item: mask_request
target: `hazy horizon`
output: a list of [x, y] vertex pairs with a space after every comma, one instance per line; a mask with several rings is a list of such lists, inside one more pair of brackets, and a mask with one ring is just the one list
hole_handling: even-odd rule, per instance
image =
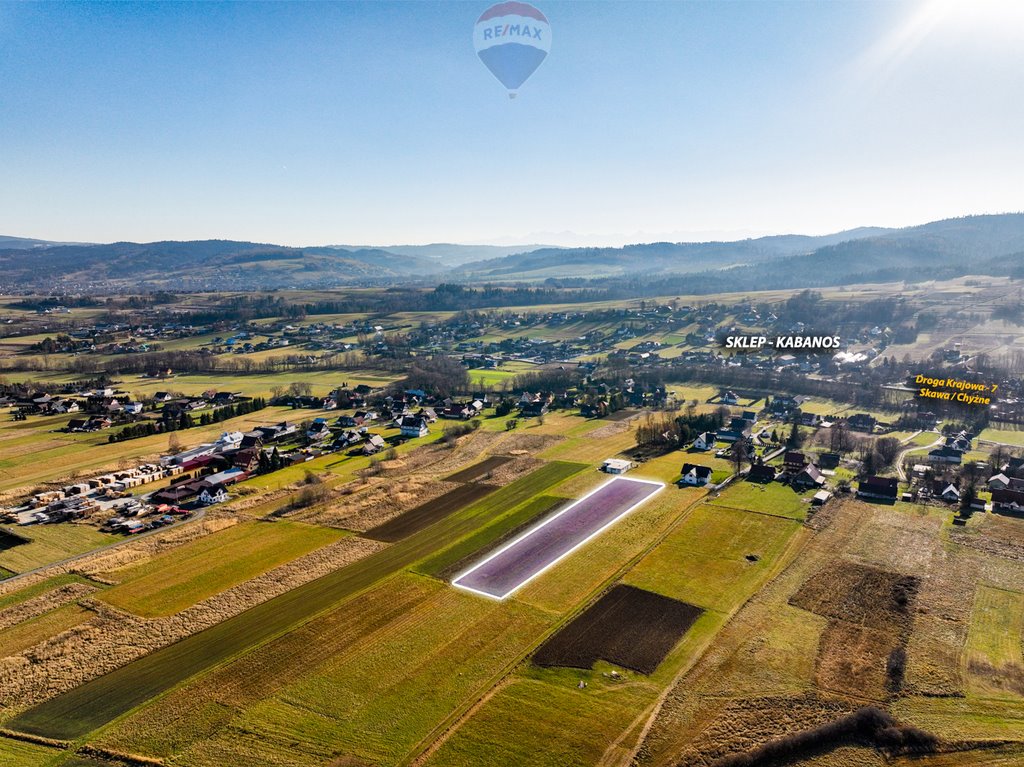
[[857, 224], [839, 229], [823, 229], [819, 231], [783, 231], [719, 230], [660, 232], [637, 232], [630, 234], [614, 234], [562, 232], [534, 232], [523, 236], [499, 235], [487, 240], [457, 241], [452, 239], [412, 242], [387, 241], [365, 242], [334, 240], [327, 242], [283, 242], [242, 237], [217, 236], [198, 238], [169, 237], [150, 240], [131, 240], [120, 238], [102, 241], [89, 241], [79, 238], [60, 240], [43, 236], [0, 231], [0, 237], [10, 237], [68, 244], [107, 244], [115, 242], [139, 242], [215, 240], [229, 240], [261, 243], [291, 247], [364, 247], [386, 249], [390, 247], [422, 247], [452, 245], [466, 247], [558, 247], [562, 248], [605, 247], [617, 248], [635, 244], [659, 242], [686, 243], [729, 242], [778, 236], [821, 236], [872, 228], [907, 229], [941, 220], [990, 215], [1017, 215], [1020, 211], [1009, 210], [960, 214], [948, 217], [934, 218], [894, 226], [882, 227], [872, 223]]

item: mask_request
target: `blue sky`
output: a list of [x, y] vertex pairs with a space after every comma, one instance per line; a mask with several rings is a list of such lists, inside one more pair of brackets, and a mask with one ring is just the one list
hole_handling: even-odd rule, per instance
[[905, 225], [966, 213], [1024, 209], [1020, 182], [1024, 161], [1024, 14], [1016, 2], [715, 2], [691, 3], [537, 2], [552, 27], [552, 52], [513, 102], [473, 53], [471, 28], [490, 2], [199, 4], [0, 3], [0, 234], [83, 241], [228, 238], [295, 244], [457, 242], [597, 243], [787, 232], [819, 233], [860, 225]]

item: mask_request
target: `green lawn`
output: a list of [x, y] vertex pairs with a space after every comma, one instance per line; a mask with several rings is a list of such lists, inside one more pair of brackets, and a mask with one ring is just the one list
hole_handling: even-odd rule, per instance
[[1016, 428], [1009, 424], [1001, 424], [984, 429], [979, 436], [979, 439], [995, 442], [999, 442], [1008, 444], [1019, 447], [1024, 447], [1024, 429]]
[[174, 614], [204, 599], [323, 546], [333, 543], [345, 535], [342, 531], [287, 521], [271, 522], [244, 522], [197, 539], [145, 562], [108, 573], [120, 584], [103, 592], [101, 598], [112, 605], [145, 617], [154, 617]]
[[763, 513], [793, 519], [805, 519], [810, 505], [803, 500], [810, 494], [802, 496], [786, 485], [775, 482], [765, 484], [742, 481], [738, 481], [730, 485], [715, 499], [709, 501], [712, 505]]
[[[644, 558], [625, 578], [626, 582], [708, 609], [728, 611], [758, 588], [772, 565], [793, 536], [801, 527], [798, 522], [773, 516], [755, 514], [702, 503], [653, 551]], [[746, 559], [750, 555], [757, 557], [754, 561]]]

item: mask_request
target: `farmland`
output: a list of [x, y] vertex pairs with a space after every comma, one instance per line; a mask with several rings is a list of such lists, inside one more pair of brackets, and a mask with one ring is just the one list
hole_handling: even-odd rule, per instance
[[16, 546], [0, 551], [0, 566], [15, 573], [27, 571], [61, 559], [85, 552], [118, 541], [116, 537], [97, 531], [94, 527], [82, 525], [36, 526], [27, 535], [32, 539], [31, 543]]
[[580, 470], [579, 465], [551, 463], [528, 477], [511, 484], [468, 509], [350, 566], [281, 595], [235, 617], [74, 689], [17, 717], [9, 726], [50, 737], [79, 737], [179, 682], [205, 670], [243, 650], [255, 646], [370, 585], [374, 582], [438, 550], [447, 542], [472, 530], [478, 523], [478, 517], [498, 516], [518, 499], [526, 500], [538, 490], [551, 486]]
[[[14, 527], [32, 543], [3, 542], [0, 575], [28, 573], [0, 586], [0, 726], [9, 731], [70, 742], [62, 749], [0, 736], [0, 765], [100, 764], [93, 747], [179, 767], [215, 767], [222, 764], [441, 767], [491, 764], [662, 767], [713, 762], [839, 720], [868, 703], [960, 750], [912, 760], [845, 742], [804, 762], [820, 767], [1013, 765], [1021, 760], [1024, 520], [983, 509], [956, 518], [958, 507], [922, 498], [887, 506], [856, 500], [855, 490], [873, 440], [889, 437], [912, 449], [911, 464], [943, 436], [945, 422], [915, 423], [898, 386], [873, 401], [859, 382], [898, 384], [897, 362], [875, 360], [853, 373], [822, 366], [810, 377], [748, 365], [705, 339], [717, 329], [758, 324], [743, 317], [785, 312], [791, 292], [649, 302], [629, 300], [462, 312], [345, 312], [260, 318], [162, 340], [166, 352], [194, 354], [195, 370], [116, 373], [93, 380], [77, 370], [134, 364], [132, 354], [29, 354], [40, 332], [0, 340], [7, 363], [48, 365], [25, 376], [36, 385], [115, 389], [123, 399], [145, 401], [144, 423], [160, 417], [153, 396], [163, 391], [184, 406], [219, 392], [278, 399], [254, 413], [118, 442], [108, 440], [123, 424], [95, 432], [64, 431], [70, 415], [0, 413], [0, 491], [10, 504], [162, 457], [183, 466], [151, 485], [110, 490], [111, 504], [243, 466], [248, 470], [223, 503], [188, 505], [194, 516], [142, 537], [102, 533], [98, 523], [118, 512], [106, 507], [89, 519]], [[840, 425], [855, 413], [874, 415], [880, 426], [852, 434], [826, 484], [835, 496], [820, 508], [782, 479], [764, 484], [744, 481], [754, 455], [736, 457], [722, 438], [708, 451], [691, 446], [697, 433], [744, 420], [752, 450], [781, 470], [783, 450], [800, 449], [813, 462], [841, 441], [812, 417], [790, 435], [794, 416], [824, 416]], [[940, 311], [928, 288], [895, 285], [823, 290], [819, 314], [858, 298], [885, 300], [903, 288], [914, 313]], [[964, 460], [1007, 460], [1018, 455], [1020, 425], [993, 421], [973, 435]], [[857, 348], [949, 350], [952, 324], [907, 345], [864, 335]], [[1008, 285], [996, 281], [944, 286], [962, 301], [1004, 301]], [[192, 448], [224, 437], [255, 446], [255, 459], [233, 449], [198, 458]], [[710, 487], [677, 486], [684, 462], [709, 468]], [[613, 479], [597, 469], [608, 458], [624, 459], [627, 475]], [[423, 418], [426, 435], [402, 435], [399, 425], [407, 417]], [[800, 394], [799, 413], [769, 407], [786, 394]], [[223, 298], [212, 294], [181, 299], [204, 312]], [[263, 338], [289, 345], [242, 352], [237, 345]], [[257, 436], [255, 426], [289, 425], [286, 436]], [[831, 383], [844, 377], [859, 387], [848, 399]], [[935, 476], [956, 481], [957, 468], [936, 467]], [[659, 488], [612, 498], [608, 489]], [[301, 300], [333, 300], [333, 293], [310, 291]], [[429, 364], [446, 353], [451, 364], [437, 372]], [[898, 467], [880, 463], [877, 472], [892, 478]], [[146, 519], [183, 512], [168, 505]], [[209, 400], [191, 412], [213, 414]]]
[[333, 530], [282, 521], [273, 523], [245, 522], [204, 537], [144, 563], [106, 573], [119, 584], [103, 592], [102, 599], [112, 605], [145, 617], [153, 617], [175, 613], [213, 594], [249, 579], [312, 550], [338, 540], [343, 533]]
[[967, 642], [966, 667], [969, 690], [976, 696], [1024, 697], [1024, 656], [1021, 651], [1024, 640], [1024, 593], [1009, 591], [983, 585], [978, 588]]
[[0, 657], [8, 657], [28, 648], [49, 637], [83, 623], [91, 615], [78, 605], [68, 605], [57, 609], [38, 617], [9, 627], [0, 631]]
[[617, 585], [539, 648], [532, 661], [542, 667], [561, 666], [588, 669], [599, 659], [649, 675], [653, 672], [671, 649], [698, 618], [701, 610], [690, 605], [630, 586]]
[[418, 506], [366, 532], [366, 536], [380, 541], [393, 542], [400, 540], [431, 525], [470, 503], [484, 497], [495, 490], [493, 486], [484, 485], [466, 484], [450, 491], [441, 497]]

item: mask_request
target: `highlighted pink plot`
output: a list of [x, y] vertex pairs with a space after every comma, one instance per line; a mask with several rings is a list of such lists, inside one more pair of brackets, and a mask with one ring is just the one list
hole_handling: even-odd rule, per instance
[[459, 575], [452, 582], [455, 586], [493, 598], [503, 599], [630, 512], [664, 487], [662, 483], [623, 477], [616, 477], [538, 525]]

